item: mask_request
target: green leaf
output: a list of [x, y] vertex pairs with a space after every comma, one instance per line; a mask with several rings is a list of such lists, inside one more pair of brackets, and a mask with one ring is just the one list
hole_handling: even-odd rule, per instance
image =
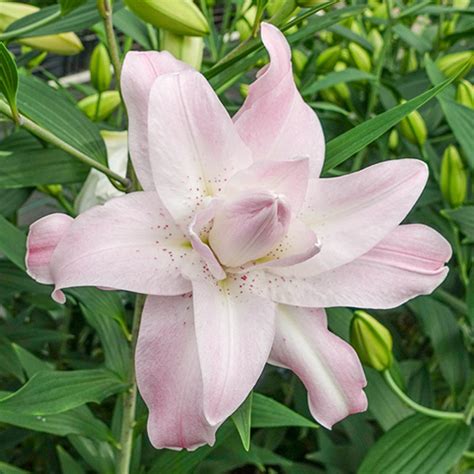
[[244, 402], [232, 416], [232, 419], [236, 427], [241, 439], [245, 451], [249, 451], [250, 447], [251, 425], [252, 403], [253, 393], [252, 391]]
[[0, 423], [11, 425], [34, 431], [60, 436], [79, 435], [87, 437], [96, 440], [107, 442], [112, 440], [112, 434], [107, 426], [101, 421], [93, 416], [88, 407], [81, 407], [58, 414], [53, 415], [41, 416], [23, 413], [19, 410], [12, 411], [3, 409], [0, 404]]
[[451, 388], [455, 393], [460, 393], [464, 387], [467, 381], [469, 373], [468, 359], [469, 355], [464, 347], [462, 334], [455, 317], [450, 308], [430, 297], [420, 297], [407, 303], [410, 308], [421, 322], [425, 334], [430, 338], [441, 372]]
[[30, 472], [11, 465], [0, 461], [0, 473], [3, 474], [27, 474]]
[[13, 116], [18, 119], [17, 101], [18, 83], [18, 73], [14, 58], [3, 42], [0, 42], [0, 93], [4, 95], [11, 108]]
[[382, 436], [370, 450], [359, 469], [357, 474], [372, 474], [376, 472], [387, 474], [445, 474], [459, 459], [468, 446], [470, 435], [470, 427], [460, 421], [430, 418], [419, 415], [415, 415], [403, 421]]
[[54, 184], [65, 184], [78, 183], [84, 181], [90, 169], [82, 163], [74, 159], [66, 153], [56, 149], [51, 149], [39, 148], [33, 151], [22, 151], [14, 152], [6, 156], [0, 156], [0, 188], [21, 188], [31, 186]]
[[7, 374], [12, 375], [18, 380], [22, 383], [24, 383], [25, 379], [22, 366], [18, 357], [11, 343], [7, 338], [0, 336], [0, 370], [3, 374]]
[[356, 81], [369, 80], [375, 80], [376, 78], [372, 74], [352, 68], [348, 68], [342, 71], [332, 72], [323, 77], [317, 79], [319, 80], [313, 82], [302, 91], [302, 95], [311, 95], [319, 91], [333, 86], [340, 83], [344, 83]]
[[335, 138], [328, 143], [326, 149], [326, 158], [323, 171], [327, 171], [339, 165], [377, 139], [399, 122], [410, 113], [417, 109], [430, 100], [447, 87], [450, 83], [454, 81], [454, 76], [420, 95], [377, 116], [356, 126], [354, 128]]
[[81, 456], [89, 465], [94, 471], [100, 474], [111, 474], [116, 472], [115, 468], [114, 453], [110, 444], [103, 442], [92, 441], [92, 440], [79, 436], [71, 435], [68, 438], [71, 443]]
[[470, 273], [469, 280], [469, 285], [467, 289], [466, 298], [466, 303], [468, 311], [468, 316], [472, 327], [473, 325], [474, 327], [474, 266], [473, 266]]
[[[454, 92], [453, 88], [448, 88], [436, 97], [439, 102], [448, 123], [455, 136], [462, 148], [471, 169], [474, 169], [474, 137], [472, 132], [474, 121], [474, 110], [468, 108], [458, 103], [454, 100]], [[433, 61], [426, 54], [425, 58], [426, 70], [433, 85], [437, 85], [443, 81], [444, 76]]]
[[53, 370], [54, 368], [51, 364], [40, 359], [30, 352], [24, 348], [14, 343], [13, 342], [12, 346], [18, 358], [18, 359], [28, 378], [30, 378], [38, 372], [45, 370]]
[[[34, 294], [50, 295], [52, 288], [48, 286], [37, 283], [30, 277], [26, 274], [24, 270], [19, 268], [9, 261], [0, 260], [0, 298], [4, 298], [22, 292]], [[0, 229], [2, 229], [1, 222], [1, 215], [0, 218]], [[2, 239], [0, 233], [0, 245]], [[2, 250], [0, 246], [0, 253]]]
[[464, 243], [474, 243], [474, 205], [466, 206], [455, 209], [443, 210], [442, 213], [447, 216], [455, 222], [459, 227], [461, 231], [466, 237]]
[[12, 224], [0, 215], [0, 252], [4, 254], [7, 258], [19, 268], [25, 270], [25, 263], [24, 261], [26, 245], [26, 237], [23, 232], [18, 229]]
[[0, 216], [10, 217], [22, 206], [31, 194], [31, 189], [0, 189]]
[[64, 16], [68, 14], [82, 5], [87, 1], [85, 0], [59, 0], [59, 2], [61, 13]]
[[56, 449], [61, 468], [62, 474], [86, 474], [85, 470], [82, 467], [62, 446], [58, 445], [57, 444]]
[[368, 51], [373, 53], [373, 47], [371, 43], [367, 39], [360, 35], [352, 31], [352, 30], [341, 25], [335, 25], [327, 29], [330, 30], [329, 31], [346, 39], [350, 41], [358, 44]]
[[399, 24], [394, 25], [393, 30], [407, 45], [415, 49], [422, 54], [428, 51], [432, 48], [431, 42], [422, 36], [420, 36], [413, 32], [412, 30], [401, 23], [397, 23]]
[[36, 374], [20, 389], [7, 397], [0, 400], [0, 409], [8, 411], [40, 416], [58, 414], [91, 402], [99, 403], [109, 396], [122, 391], [128, 386], [109, 370], [101, 369], [94, 370], [61, 371], [43, 371]]
[[145, 23], [127, 9], [123, 8], [113, 14], [113, 25], [118, 29], [134, 40], [147, 50], [152, 50], [153, 46], [151, 43], [147, 27]]
[[84, 316], [88, 322], [97, 332], [100, 337], [105, 357], [105, 365], [126, 380], [129, 369], [130, 351], [128, 343], [121, 327], [125, 327], [123, 308], [120, 298], [116, 293], [101, 291], [95, 288], [79, 288], [67, 290], [66, 293], [73, 296], [78, 300]]
[[76, 149], [99, 162], [106, 164], [107, 153], [104, 142], [96, 125], [92, 122], [70, 101], [59, 91], [53, 89], [37, 78], [30, 76], [21, 76], [18, 97], [18, 105], [20, 112]]
[[317, 424], [288, 408], [282, 404], [270, 398], [258, 393], [253, 393], [252, 414], [252, 427], [258, 428], [281, 427], [293, 426], [298, 427], [318, 428]]

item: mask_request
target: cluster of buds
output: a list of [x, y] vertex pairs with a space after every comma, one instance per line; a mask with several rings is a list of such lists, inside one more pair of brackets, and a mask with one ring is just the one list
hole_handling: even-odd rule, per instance
[[[61, 55], [75, 55], [83, 50], [83, 46], [80, 40], [76, 34], [71, 32], [51, 35], [31, 37], [18, 39], [19, 43], [25, 46], [42, 51], [50, 52]], [[23, 3], [11, 2], [1, 2], [0, 15], [0, 33], [4, 32], [10, 25], [19, 19], [39, 11], [38, 7]]]

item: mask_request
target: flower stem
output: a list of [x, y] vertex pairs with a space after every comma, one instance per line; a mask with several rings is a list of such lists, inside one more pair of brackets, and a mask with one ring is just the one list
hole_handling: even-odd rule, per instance
[[[22, 115], [19, 115], [19, 125], [34, 135], [55, 146], [65, 151], [87, 165], [98, 170], [105, 174], [115, 183], [112, 184], [119, 184], [123, 191], [130, 187], [130, 181], [109, 169], [108, 167], [102, 164], [65, 142], [49, 131]], [[0, 100], [0, 112], [13, 119], [13, 116], [9, 106], [2, 100]]]
[[120, 449], [117, 461], [117, 474], [129, 474], [130, 464], [133, 445], [133, 435], [135, 423], [135, 413], [137, 393], [137, 387], [135, 373], [135, 361], [134, 357], [138, 336], [141, 317], [145, 301], [145, 295], [137, 294], [135, 302], [131, 336], [131, 362], [128, 375], [129, 389], [123, 396], [123, 410], [121, 426], [120, 445]]
[[393, 379], [389, 371], [390, 370], [384, 370], [383, 375], [384, 379], [392, 390], [404, 403], [417, 412], [427, 416], [435, 418], [452, 419], [456, 419], [461, 421], [465, 421], [464, 413], [458, 412], [449, 412], [431, 409], [423, 406], [419, 404], [410, 398], [401, 390]]
[[110, 0], [103, 0], [102, 6], [99, 10], [102, 16], [104, 23], [109, 54], [110, 56], [115, 75], [116, 85], [117, 90], [120, 92], [121, 63], [119, 50], [113, 26], [113, 22], [112, 18], [113, 12], [111, 2]]

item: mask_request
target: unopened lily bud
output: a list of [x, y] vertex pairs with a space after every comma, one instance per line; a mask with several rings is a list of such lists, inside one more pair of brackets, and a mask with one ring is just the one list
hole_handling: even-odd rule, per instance
[[322, 73], [329, 72], [333, 71], [335, 65], [338, 61], [340, 57], [341, 51], [341, 46], [337, 45], [326, 49], [320, 53], [316, 60], [316, 69], [318, 73]]
[[454, 145], [450, 145], [446, 149], [443, 155], [441, 164], [440, 183], [441, 190], [444, 198], [449, 203], [451, 207], [457, 207], [464, 203], [467, 192], [467, 185], [468, 177], [458, 150]]
[[405, 73], [412, 72], [418, 69], [418, 62], [417, 58], [416, 53], [413, 49], [408, 49], [410, 50], [405, 51], [404, 55], [402, 59], [401, 70]]
[[395, 151], [398, 147], [399, 140], [398, 133], [396, 129], [393, 129], [390, 133], [389, 135], [388, 144], [390, 150]]
[[368, 40], [372, 45], [374, 49], [374, 59], [377, 60], [383, 47], [384, 41], [382, 36], [378, 30], [377, 28], [372, 28], [369, 33], [368, 36]]
[[38, 190], [53, 197], [61, 195], [63, 190], [62, 185], [58, 184], [52, 184], [50, 185], [46, 185], [38, 186]]
[[181, 36], [167, 30], [160, 30], [160, 43], [161, 49], [169, 52], [178, 59], [182, 60], [193, 67], [197, 70], [201, 68], [204, 46], [204, 41], [202, 37], [190, 36]]
[[405, 117], [400, 123], [400, 130], [402, 134], [407, 140], [416, 145], [423, 145], [426, 141], [428, 135], [426, 125], [422, 117], [419, 112], [415, 110]]
[[357, 21], [353, 19], [350, 26], [350, 30], [356, 34], [360, 36], [365, 36], [365, 32], [360, 23]]
[[[334, 90], [336, 94], [341, 100], [343, 102], [347, 102], [349, 101], [351, 96], [349, 88], [346, 83], [340, 82], [342, 83], [335, 84], [334, 86]], [[340, 61], [335, 64], [334, 70], [338, 72], [341, 71], [345, 70], [347, 68], [346, 64]]]
[[382, 19], [388, 19], [387, 9], [385, 2], [380, 4], [373, 7], [372, 9], [372, 13], [374, 17]]
[[383, 371], [389, 369], [393, 362], [393, 358], [392, 351], [393, 343], [391, 335], [387, 328], [366, 312], [358, 310], [354, 314], [351, 324], [350, 331], [350, 341], [357, 353], [362, 363], [378, 371]]
[[293, 50], [292, 51], [292, 61], [294, 72], [299, 75], [301, 74], [305, 67], [307, 63], [307, 57], [301, 50], [295, 49]]
[[246, 40], [251, 36], [253, 27], [256, 17], [257, 13], [257, 9], [256, 5], [253, 5], [251, 0], [246, 0], [243, 5], [242, 10], [243, 14], [241, 18], [237, 21], [236, 25], [236, 29], [238, 32], [241, 40]]
[[246, 263], [266, 256], [283, 238], [287, 233], [291, 217], [291, 211], [290, 206], [285, 197], [269, 192], [245, 192], [228, 201], [223, 203], [216, 213], [209, 236], [209, 244], [221, 263], [226, 266], [233, 267], [238, 267]]
[[[28, 38], [24, 38], [16, 40], [21, 44], [36, 49], [43, 51], [52, 52], [61, 55], [72, 55], [77, 54], [83, 50], [83, 46], [77, 35], [71, 32], [52, 35], [40, 36]], [[39, 8], [28, 4], [13, 2], [3, 2], [0, 11], [0, 33], [5, 31], [10, 24], [23, 17], [37, 12]]]
[[112, 78], [111, 68], [111, 64], [107, 49], [101, 42], [94, 49], [91, 58], [89, 67], [91, 76], [91, 82], [95, 89], [100, 92], [106, 91], [110, 86]]
[[239, 90], [241, 95], [244, 99], [248, 96], [249, 90], [249, 84], [242, 83], [241, 85], [240, 83]]
[[125, 0], [126, 5], [140, 18], [156, 27], [165, 29], [184, 36], [203, 36], [209, 33], [209, 27], [206, 19], [202, 13], [192, 0], [182, 0], [178, 1], [174, 0]]
[[351, 42], [348, 46], [349, 55], [351, 60], [358, 69], [365, 72], [370, 72], [372, 67], [370, 57], [367, 51], [359, 45], [357, 43]]
[[106, 91], [100, 94], [100, 100], [99, 98], [99, 94], [94, 94], [84, 98], [77, 103], [78, 107], [93, 121], [97, 116], [97, 120], [104, 120], [120, 105], [121, 101], [120, 95], [118, 91]]
[[457, 102], [469, 108], [474, 109], [474, 85], [467, 80], [464, 79], [459, 82], [456, 93], [456, 98]]
[[465, 9], [470, 6], [470, 0], [453, 0], [453, 6], [454, 8]]
[[463, 52], [454, 53], [446, 55], [440, 58], [436, 62], [436, 64], [441, 71], [446, 77], [450, 77], [455, 75], [459, 73], [465, 66], [468, 62], [471, 67], [467, 67], [462, 75], [463, 76], [469, 72], [472, 66], [474, 59], [474, 51], [461, 51]]

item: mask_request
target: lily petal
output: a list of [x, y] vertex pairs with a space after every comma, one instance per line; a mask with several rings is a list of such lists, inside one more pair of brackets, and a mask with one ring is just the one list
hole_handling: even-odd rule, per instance
[[223, 421], [241, 405], [255, 385], [262, 372], [269, 355], [274, 336], [274, 328], [275, 306], [270, 300], [258, 297], [241, 289], [242, 277], [237, 276], [218, 282], [212, 279], [193, 279], [193, 294], [197, 343], [203, 379], [204, 395], [204, 412], [209, 423], [214, 425]]
[[214, 445], [216, 426], [210, 426], [203, 415], [203, 388], [195, 335], [191, 294], [171, 297], [148, 297], [144, 307], [135, 357], [137, 380], [140, 393], [150, 412], [148, 420], [148, 432], [151, 443], [157, 448], [180, 449], [184, 448], [192, 450], [204, 444]]
[[49, 270], [56, 288], [53, 298], [59, 295], [58, 290], [69, 287], [88, 286], [95, 286], [119, 289], [154, 295], [172, 295], [181, 294], [191, 291], [190, 283], [181, 276], [180, 265], [188, 256], [189, 248], [186, 237], [177, 227], [162, 205], [156, 193], [138, 192], [111, 200], [102, 206], [96, 206], [77, 217], [59, 242], [51, 257]]
[[267, 294], [275, 301], [292, 305], [312, 307], [321, 307], [348, 306], [378, 309], [386, 309], [396, 307], [417, 296], [429, 294], [445, 279], [449, 269], [443, 265], [451, 258], [451, 246], [439, 233], [427, 226], [417, 224], [401, 225], [393, 231], [375, 247], [365, 254], [352, 262], [314, 277], [302, 278], [295, 277], [271, 276], [269, 272], [263, 275], [258, 272], [252, 273], [251, 290], [260, 295]]
[[299, 217], [317, 234], [321, 244], [321, 252], [312, 259], [289, 269], [281, 274], [303, 277], [313, 276], [345, 264], [366, 253], [392, 231], [404, 219], [419, 197], [426, 183], [428, 176], [427, 166], [420, 160], [404, 159], [376, 164], [358, 172], [340, 177], [314, 180], [310, 182], [306, 201]]
[[154, 84], [150, 95], [149, 110], [149, 144], [153, 159], [151, 164], [156, 187], [163, 202], [175, 220], [187, 227], [195, 212], [203, 203], [205, 198], [218, 195], [227, 181], [235, 172], [247, 167], [251, 164], [250, 153], [238, 135], [227, 112], [204, 77], [195, 71], [187, 71], [177, 74], [161, 75]]
[[367, 409], [367, 399], [362, 389], [366, 386], [366, 379], [361, 365], [356, 353], [352, 347], [327, 329], [327, 319], [324, 310], [277, 305], [276, 332], [275, 339], [270, 357], [270, 363], [290, 369], [301, 379], [308, 391], [308, 399], [310, 410], [314, 418], [322, 425], [327, 428], [331, 428], [334, 424], [351, 414], [362, 412]]
[[311, 176], [318, 176], [323, 164], [325, 148], [323, 132], [318, 118], [311, 108], [305, 104], [296, 87], [293, 77], [291, 63], [291, 51], [284, 35], [275, 27], [267, 23], [262, 23], [261, 28], [262, 40], [270, 56], [270, 64], [265, 70], [249, 88], [249, 93], [242, 107], [234, 117], [234, 121], [237, 129], [244, 142], [250, 147], [254, 160], [269, 160], [284, 161], [303, 156], [309, 157]]
[[155, 189], [151, 171], [148, 141], [148, 108], [150, 90], [156, 78], [161, 75], [191, 69], [189, 65], [176, 59], [167, 52], [130, 52], [125, 56], [121, 77], [121, 88], [129, 119], [129, 142], [131, 157], [135, 171], [144, 190], [153, 192]]

